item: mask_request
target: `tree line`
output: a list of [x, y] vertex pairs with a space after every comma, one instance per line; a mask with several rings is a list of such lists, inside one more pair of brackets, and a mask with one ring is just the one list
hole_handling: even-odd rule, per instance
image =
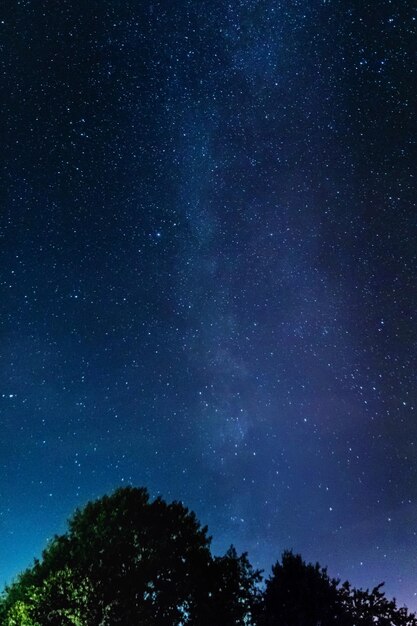
[[253, 568], [246, 553], [240, 554], [232, 547], [222, 556], [213, 556], [210, 550], [210, 538], [193, 513], [178, 502], [166, 503], [161, 497], [151, 501], [147, 489], [127, 487], [89, 503], [70, 518], [66, 534], [54, 537], [38, 559], [4, 590], [0, 598], [0, 625], [6, 626], [359, 626], [417, 626], [416, 616], [386, 597], [380, 585], [370, 590], [357, 589], [329, 576], [326, 568], [305, 562], [300, 555], [286, 551], [273, 567], [271, 575], [264, 581], [260, 571]]

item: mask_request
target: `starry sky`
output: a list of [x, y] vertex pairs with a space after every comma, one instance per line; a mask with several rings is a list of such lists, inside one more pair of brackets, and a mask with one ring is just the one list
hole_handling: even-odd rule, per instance
[[417, 422], [415, 410], [415, 194], [414, 50], [416, 15], [408, 1], [333, 0], [5, 0], [0, 13], [2, 60], [0, 267], [0, 576], [2, 584], [28, 565], [76, 507], [123, 484], [146, 485], [152, 494], [184, 501], [209, 528], [217, 553], [233, 544], [247, 551], [254, 565], [268, 569], [287, 547], [329, 567], [330, 574], [366, 587], [385, 580], [387, 593], [417, 609]]

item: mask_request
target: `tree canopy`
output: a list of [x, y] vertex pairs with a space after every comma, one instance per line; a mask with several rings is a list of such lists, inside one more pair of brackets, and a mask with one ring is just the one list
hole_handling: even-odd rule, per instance
[[417, 621], [414, 615], [409, 613], [407, 609], [397, 607], [395, 600], [388, 600], [382, 590], [383, 583], [370, 590], [356, 589], [347, 582], [340, 584], [340, 580], [328, 576], [327, 569], [317, 564], [305, 563], [300, 555], [294, 554], [289, 550], [282, 554], [282, 560], [273, 566], [271, 577], [267, 580], [263, 596], [262, 611], [258, 622], [264, 626], [417, 626]]
[[239, 555], [232, 546], [223, 556], [213, 556], [210, 549], [210, 538], [193, 513], [177, 501], [169, 504], [160, 498], [151, 501], [145, 488], [127, 487], [89, 503], [70, 518], [66, 534], [54, 537], [39, 559], [6, 588], [0, 599], [0, 625], [6, 626], [300, 626], [417, 626], [417, 619], [404, 608], [398, 608], [395, 601], [386, 598], [380, 585], [371, 590], [356, 589], [329, 576], [325, 567], [304, 562], [301, 556], [287, 551], [273, 567], [271, 575], [262, 586], [261, 573], [252, 567], [246, 554]]
[[97, 626], [124, 624], [169, 626], [184, 624], [243, 624], [249, 621], [257, 595], [256, 585], [260, 577], [252, 568], [245, 554], [239, 557], [233, 548], [223, 557], [212, 557], [210, 550], [210, 539], [194, 514], [177, 501], [167, 505], [160, 497], [151, 502], [147, 490], [128, 487], [90, 503], [83, 510], [77, 510], [69, 522], [68, 533], [56, 536], [33, 566], [21, 574], [15, 583], [6, 589], [1, 605], [0, 616], [6, 626], [35, 626], [73, 624], [77, 626]]

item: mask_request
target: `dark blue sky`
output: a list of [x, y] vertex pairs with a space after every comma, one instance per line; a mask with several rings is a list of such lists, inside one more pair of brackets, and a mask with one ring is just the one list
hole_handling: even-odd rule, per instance
[[413, 47], [416, 15], [406, 2], [325, 0], [77, 1], [7, 0], [0, 15], [3, 53], [0, 255], [1, 286], [0, 383], [0, 576], [3, 583], [27, 565], [55, 532], [61, 532], [73, 508], [122, 484], [144, 485], [167, 499], [182, 499], [209, 527], [217, 551], [232, 543], [248, 552], [253, 564], [268, 569], [286, 547], [328, 566], [331, 574], [367, 587], [385, 580], [388, 594], [417, 609], [417, 422], [415, 414], [415, 178], [415, 103]]

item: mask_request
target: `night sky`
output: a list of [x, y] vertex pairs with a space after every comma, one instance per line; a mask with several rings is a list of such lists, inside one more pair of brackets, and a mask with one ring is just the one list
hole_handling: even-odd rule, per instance
[[0, 295], [0, 582], [8, 581], [29, 563], [55, 532], [63, 532], [72, 509], [123, 484], [146, 485], [152, 494], [184, 501], [209, 528], [216, 553], [233, 544], [266, 572], [286, 547], [329, 567], [329, 573], [365, 587], [385, 580], [387, 593], [417, 609], [417, 422], [415, 409], [415, 193], [415, 13], [405, 0], [5, 0], [0, 17], [2, 52]]

